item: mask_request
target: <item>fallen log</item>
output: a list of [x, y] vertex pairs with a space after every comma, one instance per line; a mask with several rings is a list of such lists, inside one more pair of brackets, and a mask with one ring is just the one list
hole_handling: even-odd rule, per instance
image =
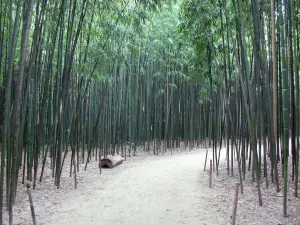
[[104, 168], [113, 168], [118, 165], [122, 163], [124, 161], [122, 157], [118, 155], [113, 155], [115, 156], [109, 155], [108, 156], [102, 159], [101, 160], [101, 167]]

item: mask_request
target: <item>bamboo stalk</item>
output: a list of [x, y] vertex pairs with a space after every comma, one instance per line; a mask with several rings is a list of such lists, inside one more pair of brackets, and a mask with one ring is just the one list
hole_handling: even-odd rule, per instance
[[208, 150], [206, 150], [206, 153], [204, 167], [204, 172], [206, 170], [206, 166], [207, 160]]
[[235, 189], [233, 201], [233, 207], [231, 219], [232, 219], [231, 222], [232, 225], [235, 225], [236, 223], [236, 217], [237, 209], [238, 197], [239, 183], [237, 183], [239, 182], [235, 183]]
[[32, 196], [30, 189], [30, 184], [27, 184], [27, 192], [29, 199], [30, 204], [31, 212], [33, 223], [33, 225], [37, 225], [35, 212], [34, 207]]
[[209, 187], [212, 188], [212, 175], [213, 170], [212, 166], [213, 168], [212, 161], [211, 159], [210, 162], [210, 166], [209, 179]]

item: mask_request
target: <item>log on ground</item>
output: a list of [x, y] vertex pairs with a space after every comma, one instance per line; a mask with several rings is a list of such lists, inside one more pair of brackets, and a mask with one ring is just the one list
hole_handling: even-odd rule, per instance
[[108, 155], [108, 156], [102, 159], [101, 160], [101, 167], [106, 168], [113, 168], [118, 165], [122, 163], [124, 160], [121, 156], [117, 155], [111, 156], [113, 155]]

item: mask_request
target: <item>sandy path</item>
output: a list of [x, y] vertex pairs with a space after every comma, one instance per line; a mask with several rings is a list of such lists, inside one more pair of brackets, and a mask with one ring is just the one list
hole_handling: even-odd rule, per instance
[[224, 218], [224, 213], [218, 212], [217, 207], [211, 203], [212, 198], [207, 179], [202, 179], [205, 153], [203, 150], [188, 153], [170, 156], [153, 156], [126, 162], [120, 166], [112, 170], [104, 170], [102, 175], [92, 183], [81, 185], [77, 191], [71, 195], [66, 195], [58, 209], [55, 210], [52, 215], [39, 215], [39, 224], [79, 224], [134, 225], [157, 225], [161, 224], [165, 225], [184, 224], [190, 225], [207, 224], [227, 224], [228, 220]]

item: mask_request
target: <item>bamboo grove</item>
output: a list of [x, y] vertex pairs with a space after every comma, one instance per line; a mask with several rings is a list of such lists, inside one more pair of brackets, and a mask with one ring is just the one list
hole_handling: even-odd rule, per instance
[[[236, 165], [241, 185], [247, 171], [251, 171], [253, 180], [257, 183], [259, 204], [263, 202], [259, 185], [274, 185], [278, 192], [283, 185], [284, 201], [284, 215], [287, 215], [287, 185], [288, 169], [292, 171], [294, 195], [298, 196], [299, 142], [299, 2], [291, 0], [276, 1], [240, 0], [189, 0], [183, 1], [135, 0], [0, 0], [0, 143], [1, 155], [0, 190], [0, 220], [3, 224], [3, 211], [8, 210], [10, 225], [13, 221], [13, 206], [15, 202], [18, 184], [32, 181], [33, 189], [42, 181], [46, 163], [50, 158], [53, 184], [59, 188], [63, 168], [68, 167], [77, 187], [76, 174], [81, 163], [87, 168], [89, 162], [110, 154], [119, 154], [124, 157], [133, 156], [140, 150], [163, 155], [167, 150], [177, 148], [192, 149], [208, 139], [213, 148], [214, 165], [218, 174], [221, 146], [225, 144], [227, 153], [227, 174], [233, 176]], [[70, 165], [66, 165], [67, 157], [71, 158]]]
[[84, 164], [86, 169], [90, 160], [97, 160], [108, 154], [120, 154], [125, 157], [135, 155], [138, 148], [158, 154], [166, 152], [167, 147], [179, 147], [181, 139], [199, 143], [204, 134], [200, 133], [200, 127], [207, 123], [195, 112], [209, 109], [201, 108], [198, 95], [200, 85], [190, 83], [187, 74], [189, 70], [189, 63], [193, 50], [190, 46], [184, 45], [178, 34], [178, 8], [168, 5], [162, 6], [163, 2], [153, 1], [142, 1], [54, 0], [7, 1], [1, 0], [0, 5], [0, 70], [1, 106], [0, 110], [1, 134], [0, 220], [3, 224], [3, 210], [9, 210], [9, 224], [13, 224], [13, 206], [15, 202], [18, 184], [30, 181], [34, 189], [42, 181], [47, 160], [51, 160], [53, 183], [59, 189], [62, 171], [67, 157], [71, 156], [70, 175], [75, 177], [75, 189], [77, 185], [76, 175], [79, 171], [79, 165]]
[[[238, 169], [238, 174], [243, 194], [243, 181], [248, 170], [252, 173], [252, 181], [257, 183], [258, 203], [263, 205], [263, 198], [261, 192], [261, 185], [274, 187], [278, 192], [283, 189], [283, 216], [287, 216], [287, 196], [289, 171], [291, 171], [292, 187], [288, 188], [294, 191], [294, 196], [298, 198], [299, 148], [299, 47], [299, 16], [300, 2], [292, 0], [271, 0], [267, 1], [251, 0], [218, 0], [212, 1], [186, 0], [182, 6], [180, 29], [196, 50], [198, 73], [195, 77], [199, 77], [199, 73], [204, 75], [209, 81], [205, 91], [209, 94], [209, 100], [203, 103], [210, 109], [211, 123], [211, 138], [213, 142], [214, 162], [218, 174], [219, 150], [222, 143], [222, 139], [226, 139], [227, 159], [227, 174], [233, 176], [234, 161]], [[233, 159], [235, 153], [237, 161]]]

